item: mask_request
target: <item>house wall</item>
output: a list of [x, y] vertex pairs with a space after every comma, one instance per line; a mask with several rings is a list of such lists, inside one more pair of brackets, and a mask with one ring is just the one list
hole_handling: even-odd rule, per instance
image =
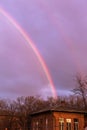
[[53, 130], [53, 118], [51, 113], [42, 113], [44, 114], [40, 114], [32, 116], [32, 120], [31, 123], [32, 121], [31, 126], [31, 130]]
[[87, 129], [87, 114], [84, 115], [84, 119], [85, 121], [84, 125]]
[[7, 115], [0, 115], [0, 130], [10, 130], [8, 129], [17, 130], [15, 129], [20, 128], [20, 125], [18, 121], [18, 117], [11, 116]]
[[72, 130], [76, 129], [74, 127], [74, 122], [75, 124], [74, 119], [78, 119], [78, 130], [84, 130], [84, 115], [83, 114], [71, 113], [58, 112], [54, 112], [53, 114], [55, 119], [54, 122], [54, 126], [55, 126], [53, 130], [59, 130], [59, 124], [60, 120], [59, 122], [60, 119], [64, 119], [64, 125], [63, 123], [64, 127], [64, 130], [65, 130], [69, 129], [67, 127], [67, 123], [68, 121], [71, 122], [71, 130]]
[[[49, 112], [51, 113], [47, 112], [49, 113], [40, 113], [32, 116], [32, 121], [30, 122], [32, 122], [31, 126], [31, 130], [84, 130], [84, 114], [71, 113], [59, 112]], [[64, 123], [63, 126], [64, 124], [63, 128], [60, 128], [60, 123], [59, 125], [60, 119], [64, 119]], [[78, 129], [76, 128], [74, 128], [75, 120], [77, 120], [78, 118]], [[69, 128], [67, 128], [67, 121], [71, 121], [71, 129]]]

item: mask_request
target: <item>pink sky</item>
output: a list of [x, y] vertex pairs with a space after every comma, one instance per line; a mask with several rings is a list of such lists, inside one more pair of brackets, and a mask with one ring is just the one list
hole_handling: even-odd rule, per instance
[[[60, 94], [66, 92], [70, 90], [74, 87], [73, 78], [77, 72], [86, 73], [87, 69], [87, 60], [86, 62], [87, 49], [87, 1], [77, 0], [34, 0], [0, 0], [0, 6], [10, 14], [20, 25], [29, 35], [42, 56], [49, 70], [57, 92], [59, 96]], [[0, 62], [0, 80], [1, 86], [0, 88], [1, 96], [5, 96], [9, 97], [12, 95], [14, 97], [22, 95], [32, 95], [41, 94], [41, 92], [43, 96], [52, 95], [51, 90], [48, 82], [42, 69], [40, 72], [40, 68], [33, 52], [30, 48], [27, 48], [24, 40], [17, 31], [11, 23], [10, 25], [8, 21], [1, 13], [0, 16]]]

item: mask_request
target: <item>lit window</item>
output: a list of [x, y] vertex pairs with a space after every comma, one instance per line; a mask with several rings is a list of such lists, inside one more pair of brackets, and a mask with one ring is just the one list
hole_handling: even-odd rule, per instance
[[78, 130], [78, 121], [79, 123], [78, 119], [75, 118], [74, 121], [74, 130]]
[[46, 130], [48, 130], [48, 119], [46, 117]]
[[38, 130], [38, 120], [36, 123], [36, 130]]
[[66, 130], [71, 130], [71, 119], [66, 119]]
[[59, 130], [64, 130], [64, 118], [59, 118]]

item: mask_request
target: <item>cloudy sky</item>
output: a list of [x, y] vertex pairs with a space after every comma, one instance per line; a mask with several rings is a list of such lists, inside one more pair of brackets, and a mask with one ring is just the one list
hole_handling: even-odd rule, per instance
[[[19, 24], [22, 29], [26, 32], [28, 37], [32, 39], [33, 43], [36, 47], [44, 60], [48, 69], [52, 80], [54, 84], [57, 95], [69, 93], [72, 88], [74, 88], [74, 83], [73, 79], [77, 72], [78, 73], [87, 74], [87, 62], [86, 58], [87, 54], [87, 1], [85, 0], [0, 0], [0, 10], [2, 10]], [[33, 50], [24, 38], [20, 33], [5, 15], [0, 11], [0, 97], [9, 97], [7, 98], [13, 97], [33, 95], [42, 95], [43, 97], [48, 96], [53, 94], [51, 87], [51, 85], [48, 80], [43, 68]]]

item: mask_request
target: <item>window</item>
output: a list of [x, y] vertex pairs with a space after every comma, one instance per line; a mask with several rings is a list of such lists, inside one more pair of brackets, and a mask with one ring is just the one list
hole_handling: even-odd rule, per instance
[[78, 119], [75, 118], [74, 121], [74, 130], [78, 130], [78, 121], [79, 123]]
[[43, 121], [42, 117], [39, 121], [39, 128], [40, 130], [43, 129], [44, 125], [43, 127]]
[[59, 118], [59, 130], [64, 130], [64, 118]]
[[35, 120], [33, 123], [33, 130], [35, 130]]
[[33, 124], [33, 130], [38, 130], [38, 126], [39, 122], [38, 121], [34, 121]]
[[46, 130], [48, 130], [48, 119], [46, 117]]
[[38, 130], [38, 120], [36, 123], [36, 130]]
[[66, 119], [66, 130], [71, 130], [71, 119]]

